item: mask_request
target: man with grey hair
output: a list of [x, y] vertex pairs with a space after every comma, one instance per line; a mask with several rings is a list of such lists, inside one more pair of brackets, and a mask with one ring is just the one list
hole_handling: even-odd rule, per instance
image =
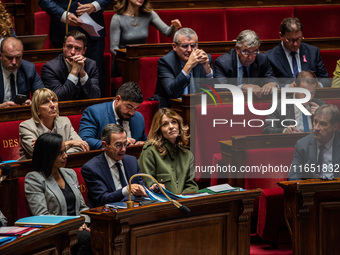
[[197, 85], [194, 81], [194, 78], [213, 78], [213, 71], [211, 67], [212, 57], [201, 49], [198, 49], [198, 37], [195, 31], [190, 28], [180, 28], [175, 34], [172, 46], [173, 50], [163, 57], [158, 60], [158, 71], [157, 84], [154, 98], [159, 101], [159, 107], [170, 107], [170, 98], [177, 98], [184, 94], [188, 94], [197, 92]]
[[273, 69], [275, 75], [279, 80], [280, 86], [293, 86], [293, 83], [298, 73], [304, 70], [311, 71], [317, 75], [320, 85], [327, 87], [331, 86], [331, 81], [325, 68], [320, 55], [320, 50], [316, 47], [302, 42], [303, 38], [303, 26], [297, 17], [290, 17], [285, 19], [281, 22], [280, 29], [280, 33], [281, 43], [277, 46], [265, 53], [269, 60]]
[[[3, 39], [1, 43], [1, 53], [0, 57], [1, 61], [0, 70], [0, 108], [18, 105], [18, 104], [31, 105], [30, 95], [34, 93], [37, 89], [44, 88], [44, 85], [37, 72], [34, 64], [28, 61], [22, 60], [23, 54], [23, 45], [21, 41], [13, 37], [8, 37]], [[18, 94], [26, 96], [26, 101], [22, 102], [15, 100]]]
[[[131, 176], [140, 172], [140, 170], [137, 159], [134, 157], [126, 154], [126, 149], [129, 145], [127, 138], [126, 131], [119, 125], [110, 123], [106, 125], [101, 134], [101, 139], [104, 150], [101, 154], [93, 158], [85, 164], [83, 166], [81, 170], [82, 175], [86, 183], [88, 190], [88, 206], [91, 208], [105, 205], [106, 204], [126, 200], [129, 193], [129, 188], [128, 183]], [[134, 178], [131, 182], [131, 194], [138, 196], [146, 196], [145, 190], [143, 186], [145, 184], [140, 177], [138, 178]]]
[[317, 109], [314, 115], [313, 124], [313, 133], [297, 141], [293, 159], [288, 177], [288, 180], [296, 180], [314, 178], [318, 178], [330, 180], [336, 177], [340, 177], [339, 169], [340, 161], [340, 131], [338, 131], [338, 124], [340, 121], [340, 114], [338, 108], [334, 105], [324, 104]]
[[260, 42], [259, 38], [255, 32], [250, 30], [244, 30], [238, 35], [235, 48], [217, 58], [214, 63], [215, 69], [215, 77], [219, 79], [221, 83], [230, 83], [236, 85], [242, 89], [246, 89], [250, 87], [253, 89], [253, 93], [258, 97], [262, 97], [262, 95], [267, 95], [271, 93], [273, 87], [278, 87], [269, 61], [266, 56], [259, 51]]

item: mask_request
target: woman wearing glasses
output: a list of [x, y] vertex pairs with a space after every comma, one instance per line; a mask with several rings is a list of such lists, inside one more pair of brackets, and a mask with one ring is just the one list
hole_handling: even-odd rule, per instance
[[[181, 22], [177, 19], [172, 20], [170, 27], [166, 25], [152, 9], [149, 0], [120, 0], [115, 6], [114, 10], [116, 13], [112, 18], [110, 28], [110, 48], [112, 53], [115, 54], [115, 49], [125, 48], [126, 44], [145, 44], [147, 41], [148, 34], [150, 23], [163, 34], [169, 37], [173, 35], [175, 31], [181, 27]], [[117, 65], [112, 65], [115, 69], [113, 74], [118, 77], [118, 73]]]
[[[152, 175], [157, 181], [165, 185], [166, 189], [176, 194], [182, 193], [195, 192], [198, 190], [198, 186], [194, 181], [194, 160], [192, 154], [187, 146], [189, 140], [188, 127], [183, 125], [183, 119], [174, 110], [166, 108], [162, 108], [158, 110], [153, 118], [147, 144], [144, 147], [138, 161], [142, 172]], [[149, 179], [144, 178], [144, 181], [149, 187], [154, 183]]]
[[[90, 209], [86, 205], [80, 190], [76, 174], [73, 169], [68, 169], [64, 168], [67, 161], [66, 146], [62, 136], [58, 134], [48, 133], [43, 133], [36, 141], [33, 153], [32, 163], [34, 171], [28, 173], [25, 178], [25, 192], [27, 201], [32, 215], [59, 215], [78, 216], [82, 211]], [[92, 254], [90, 239], [90, 230], [86, 223], [84, 223], [77, 232], [78, 239], [78, 243], [74, 249], [78, 249], [77, 254]], [[88, 215], [81, 215], [85, 217], [85, 222], [90, 222]]]
[[66, 147], [67, 153], [71, 153], [85, 151], [90, 151], [87, 142], [83, 141], [75, 131], [70, 121], [67, 117], [59, 117], [58, 99], [57, 95], [52, 91], [46, 88], [42, 88], [34, 92], [32, 99], [32, 103], [31, 108], [32, 118], [21, 123], [20, 122], [19, 128], [20, 156], [19, 160], [30, 159], [32, 156], [35, 141], [41, 134], [49, 132], [62, 135]]

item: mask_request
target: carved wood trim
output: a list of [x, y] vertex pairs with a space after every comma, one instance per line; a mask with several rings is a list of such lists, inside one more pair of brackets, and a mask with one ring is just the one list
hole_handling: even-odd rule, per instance
[[314, 200], [313, 195], [314, 197], [315, 192], [310, 192], [306, 193], [300, 193], [299, 196], [299, 206], [297, 209], [297, 216], [299, 220], [301, 223], [305, 223], [308, 219], [310, 211], [310, 209], [313, 205], [314, 204]]

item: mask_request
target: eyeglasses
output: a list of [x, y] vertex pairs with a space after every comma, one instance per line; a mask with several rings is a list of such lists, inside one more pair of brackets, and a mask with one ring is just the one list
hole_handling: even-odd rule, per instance
[[284, 37], [286, 41], [287, 42], [291, 43], [300, 42], [304, 39], [304, 37], [300, 37], [296, 39], [289, 38], [289, 39], [285, 37]]
[[187, 50], [188, 50], [189, 46], [190, 46], [191, 49], [196, 49], [198, 45], [197, 43], [193, 44], [180, 44], [175, 42], [175, 44], [179, 45], [182, 49]]
[[247, 50], [242, 51], [239, 47], [239, 51], [244, 55], [247, 56], [251, 55], [255, 56], [260, 53], [259, 49], [256, 50], [251, 52]]
[[114, 146], [117, 150], [121, 150], [123, 147], [124, 145], [124, 148], [128, 148], [130, 144], [131, 143], [126, 142], [124, 143], [118, 143], [114, 144]]

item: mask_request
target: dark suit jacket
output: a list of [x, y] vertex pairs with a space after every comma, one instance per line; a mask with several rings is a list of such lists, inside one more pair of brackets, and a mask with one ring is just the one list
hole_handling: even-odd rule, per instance
[[74, 83], [67, 79], [69, 72], [62, 53], [59, 56], [55, 58], [43, 65], [41, 72], [41, 77], [46, 87], [54, 91], [57, 95], [60, 101], [81, 99], [98, 98], [100, 97], [99, 77], [99, 73], [96, 64], [96, 62], [88, 58], [86, 59], [84, 68], [86, 73], [89, 77], [85, 84], [81, 86], [79, 78], [78, 84], [74, 84]]
[[[51, 16], [50, 31], [50, 39], [52, 43], [59, 42], [63, 41], [65, 35], [66, 27], [65, 23], [60, 21], [62, 15], [67, 9], [69, 1], [59, 0], [39, 0], [38, 2], [39, 6]], [[108, 0], [97, 0], [97, 1], [101, 7], [99, 11], [91, 14], [90, 17], [101, 26], [104, 26], [104, 21], [103, 12], [108, 4], [112, 2]], [[86, 0], [76, 0], [71, 2], [71, 4], [69, 12], [76, 14], [76, 10], [78, 6], [78, 2], [82, 4], [92, 3], [94, 1]], [[78, 30], [84, 33], [89, 36], [84, 30], [79, 27], [75, 27], [69, 26], [69, 31], [74, 30]], [[103, 29], [98, 32], [101, 38], [106, 36], [105, 28]], [[92, 39], [96, 39], [94, 36]]]
[[[325, 68], [320, 55], [320, 51], [317, 47], [309, 45], [305, 43], [301, 43], [299, 50], [299, 54], [301, 63], [301, 69], [305, 71], [313, 71], [323, 85], [323, 86], [327, 87], [331, 86], [331, 81]], [[283, 48], [282, 43], [270, 50], [265, 53], [269, 60], [272, 66], [275, 75], [278, 79], [281, 86], [292, 83], [294, 81], [293, 74], [291, 70], [290, 66]], [[282, 79], [286, 77], [288, 79]]]
[[[95, 207], [102, 206], [108, 203], [118, 202], [124, 200], [125, 200], [122, 193], [122, 189], [116, 189], [113, 181], [112, 175], [110, 171], [109, 166], [103, 152], [99, 155], [93, 158], [84, 165], [81, 170], [82, 175], [86, 183], [88, 190], [88, 206], [91, 208]], [[124, 168], [126, 177], [128, 181], [132, 175], [136, 174], [140, 172], [140, 170], [137, 159], [134, 157], [129, 155], [125, 155], [122, 161]], [[132, 180], [131, 184], [138, 184], [145, 185], [140, 177], [137, 177]]]
[[[220, 82], [227, 83], [238, 85], [236, 82], [238, 74], [237, 59], [237, 53], [235, 49], [231, 49], [230, 51], [224, 54], [217, 58], [214, 62], [215, 70], [214, 74], [215, 78], [219, 78]], [[270, 64], [267, 58], [264, 54], [260, 53], [256, 57], [255, 61], [250, 65], [249, 83], [254, 84], [261, 86], [269, 82], [277, 82], [274, 76], [274, 74]]]
[[[180, 97], [183, 93], [186, 86], [190, 83], [190, 79], [189, 79], [181, 72], [182, 68], [180, 60], [177, 55], [175, 51], [171, 50], [169, 53], [158, 60], [157, 84], [155, 93], [154, 98], [159, 101], [159, 107], [170, 107], [170, 98], [176, 98]], [[206, 74], [203, 65], [199, 64], [193, 68], [193, 78], [205, 78]], [[212, 62], [212, 57], [208, 54], [210, 66]], [[197, 84], [194, 85], [197, 87]]]
[[[265, 134], [282, 133], [285, 127], [281, 125], [281, 121], [285, 120], [286, 119], [295, 119], [295, 114], [294, 105], [290, 104], [287, 105], [286, 114], [287, 115], [282, 115], [281, 100], [278, 100], [278, 104], [276, 109], [272, 114], [268, 115], [267, 120], [279, 119], [279, 121], [266, 121], [265, 126], [263, 130], [264, 135]], [[319, 105], [325, 104], [327, 103], [322, 100], [321, 100], [313, 98], [311, 101], [314, 102]], [[283, 124], [288, 125], [292, 125], [296, 124], [292, 121], [287, 121]]]
[[[294, 155], [293, 160], [288, 177], [288, 180], [298, 180], [303, 179], [314, 178], [314, 173], [310, 171], [304, 171], [304, 165], [309, 165], [307, 166], [311, 167], [313, 163], [315, 168], [317, 165], [317, 141], [312, 133], [305, 137], [298, 140], [295, 147]], [[332, 157], [333, 169], [337, 169], [337, 172], [333, 172], [335, 179], [340, 177], [339, 169], [340, 161], [340, 132], [336, 130], [335, 135], [333, 142]], [[302, 172], [299, 172], [301, 168]]]
[[[35, 90], [45, 87], [39, 76], [37, 72], [34, 64], [23, 59], [20, 67], [17, 72], [17, 82], [18, 94], [23, 94], [27, 96], [27, 98], [30, 98], [30, 94], [33, 94]], [[1, 64], [0, 67], [0, 83], [1, 81], [0, 90], [0, 103], [4, 103], [4, 83], [2, 69]]]
[[[101, 133], [103, 129], [107, 124], [112, 123], [116, 123], [116, 121], [112, 106], [113, 102], [108, 102], [99, 104], [87, 107], [83, 113], [80, 123], [79, 130], [79, 136], [89, 144], [91, 150], [100, 149], [102, 148], [101, 137]], [[147, 139], [145, 132], [145, 124], [144, 119], [141, 113], [135, 111], [135, 115], [129, 121], [130, 125], [131, 135], [136, 141], [146, 141]]]

